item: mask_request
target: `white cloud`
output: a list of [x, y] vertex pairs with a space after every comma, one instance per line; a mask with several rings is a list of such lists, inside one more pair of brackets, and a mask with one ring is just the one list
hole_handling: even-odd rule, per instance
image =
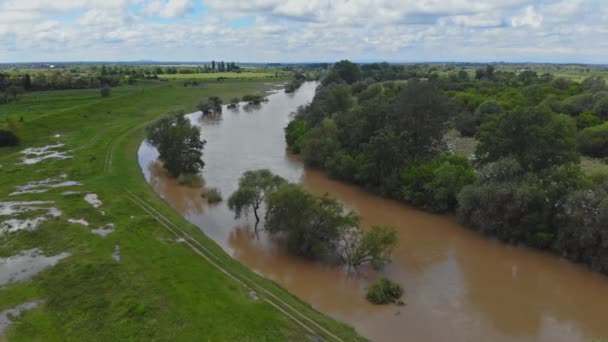
[[[31, 60], [91, 60], [176, 59], [175, 50], [179, 48], [179, 60], [221, 60], [262, 61], [266, 59], [291, 61], [351, 59], [382, 59], [407, 61], [440, 60], [539, 60], [602, 61], [608, 50], [607, 31], [608, 9], [597, 0], [308, 0], [205, 0], [201, 11], [199, 0], [0, 0], [0, 57], [0, 61]], [[235, 19], [246, 19], [241, 23], [235, 24]]]
[[156, 15], [165, 18], [175, 18], [183, 16], [194, 9], [193, 0], [154, 0], [144, 5], [143, 12], [148, 15]]
[[512, 27], [529, 26], [535, 28], [539, 28], [541, 25], [543, 20], [543, 16], [537, 13], [533, 6], [527, 6], [523, 11], [515, 16], [511, 20]]

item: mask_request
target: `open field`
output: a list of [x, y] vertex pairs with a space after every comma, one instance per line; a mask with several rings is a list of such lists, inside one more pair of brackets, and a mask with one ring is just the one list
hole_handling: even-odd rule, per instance
[[[47, 217], [37, 230], [12, 233], [0, 238], [0, 257], [8, 257], [38, 247], [46, 257], [66, 252], [72, 254], [34, 277], [32, 281], [10, 283], [0, 288], [0, 311], [33, 300], [44, 300], [39, 307], [25, 312], [5, 333], [10, 340], [159, 340], [262, 341], [309, 340], [317, 335], [327, 341], [360, 339], [352, 329], [319, 313], [274, 284], [247, 269], [229, 256], [218, 246], [164, 203], [145, 182], [138, 164], [136, 152], [143, 137], [146, 124], [170, 110], [183, 109], [190, 112], [201, 98], [220, 95], [225, 101], [234, 96], [264, 91], [274, 79], [261, 78], [257, 81], [204, 82], [198, 87], [184, 87], [179, 81], [142, 83], [113, 89], [111, 98], [100, 98], [97, 90], [62, 91], [26, 94], [19, 102], [0, 107], [0, 125], [9, 116], [23, 119], [21, 126], [23, 144], [18, 148], [0, 149], [0, 201], [51, 201], [48, 205], [61, 211], [61, 215]], [[54, 149], [70, 159], [47, 159], [32, 165], [21, 164], [23, 148], [60, 144]], [[9, 195], [30, 182], [56, 178], [78, 182], [82, 185], [49, 189], [45, 192]], [[96, 194], [101, 202], [97, 208], [84, 200], [85, 194]], [[104, 237], [91, 233], [98, 227], [112, 228], [112, 223], [114, 231]], [[69, 223], [68, 219], [84, 219], [89, 224]], [[67, 190], [79, 192], [62, 195]]]

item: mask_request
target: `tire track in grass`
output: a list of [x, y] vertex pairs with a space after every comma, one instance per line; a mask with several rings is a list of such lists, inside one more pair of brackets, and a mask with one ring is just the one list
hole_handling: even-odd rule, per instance
[[[185, 243], [196, 253], [200, 255], [212, 265], [233, 280], [249, 290], [254, 290], [255, 287], [266, 295], [260, 297], [284, 314], [289, 318], [293, 320], [313, 334], [319, 336], [308, 324], [313, 326], [325, 335], [330, 337], [337, 341], [343, 342], [343, 340], [316, 322], [288, 303], [287, 303], [259, 284], [245, 277], [237, 271], [232, 270], [228, 270], [228, 266], [219, 265], [222, 261], [200, 242], [181, 229], [173, 222], [160, 213], [149, 204], [129, 190], [124, 188], [128, 198], [172, 233], [178, 238], [185, 239]], [[294, 315], [290, 314], [287, 310], [291, 311]], [[246, 283], [248, 282], [253, 283], [253, 285]], [[300, 316], [298, 318], [293, 315]]]

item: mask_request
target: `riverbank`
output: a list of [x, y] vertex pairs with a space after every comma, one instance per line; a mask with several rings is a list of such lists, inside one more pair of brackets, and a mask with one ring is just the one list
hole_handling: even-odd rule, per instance
[[[608, 290], [608, 278], [546, 253], [508, 245], [489, 239], [461, 226], [452, 216], [430, 214], [398, 202], [375, 196], [358, 187], [333, 180], [317, 170], [306, 168], [302, 161], [287, 155], [283, 130], [290, 118], [289, 113], [313, 98], [316, 84], [306, 83], [293, 94], [277, 93], [269, 97], [269, 101], [257, 107], [225, 110], [221, 117], [202, 117], [196, 113], [187, 115], [191, 121], [201, 127], [208, 142], [205, 149], [206, 168], [202, 171], [207, 186], [218, 188], [226, 198], [237, 188], [239, 176], [246, 170], [267, 168], [292, 182], [300, 182], [310, 191], [319, 195], [328, 193], [361, 215], [363, 226], [388, 225], [398, 228], [399, 240], [392, 256], [392, 261], [380, 274], [366, 268], [356, 275], [331, 267], [288, 255], [265, 231], [254, 232], [252, 217], [234, 220], [234, 215], [224, 203], [209, 205], [200, 196], [200, 191], [178, 185], [174, 180], [167, 178], [155, 162], [155, 152], [144, 143], [139, 147], [140, 165], [151, 185], [175, 210], [201, 230], [241, 263], [276, 282], [319, 310], [352, 325], [363, 335], [375, 341], [413, 340], [418, 341], [585, 341], [608, 335], [602, 313], [608, 302], [603, 294]], [[399, 282], [405, 289], [405, 306], [375, 306], [365, 301], [365, 288], [379, 276], [385, 276]]]
[[[266, 90], [272, 86], [270, 78], [253, 81], [202, 82], [198, 87], [185, 87], [179, 82], [148, 82], [113, 89], [111, 98], [99, 99], [97, 90], [46, 92], [42, 101], [25, 97], [14, 105], [0, 106], [0, 117], [22, 117], [23, 146], [0, 150], [0, 201], [46, 201], [61, 214], [45, 216], [45, 221], [38, 228], [4, 236], [0, 245], [0, 257], [7, 258], [37, 247], [44, 256], [69, 255], [41, 272], [30, 281], [7, 281], [1, 289], [0, 312], [30, 301], [41, 301], [38, 307], [27, 311], [5, 332], [6, 338], [20, 340], [44, 339], [59, 340], [142, 340], [146, 339], [175, 340], [203, 339], [222, 340], [262, 339], [267, 340], [308, 340], [316, 335], [330, 341], [359, 339], [352, 329], [317, 312], [277, 286], [252, 272], [225, 254], [219, 247], [167, 206], [145, 183], [137, 162], [137, 151], [147, 123], [170, 110], [191, 110], [200, 99], [218, 95], [226, 101], [232, 97]], [[50, 186], [43, 192], [30, 192], [9, 196], [21, 186], [49, 179]], [[30, 150], [45, 158], [35, 164], [21, 164], [24, 148], [49, 147], [47, 150]], [[36, 218], [37, 212], [16, 215], [15, 220]], [[65, 180], [79, 183], [71, 186], [54, 187]]]

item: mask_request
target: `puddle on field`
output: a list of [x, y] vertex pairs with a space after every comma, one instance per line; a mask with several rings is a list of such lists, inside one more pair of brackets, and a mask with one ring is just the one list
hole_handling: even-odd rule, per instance
[[2, 335], [7, 328], [12, 324], [15, 318], [20, 316], [24, 312], [35, 308], [42, 304], [42, 301], [29, 301], [31, 302], [26, 302], [16, 306], [10, 309], [0, 311], [0, 335]]
[[61, 216], [62, 212], [58, 208], [42, 205], [55, 203], [52, 201], [22, 201], [20, 202], [0, 202], [0, 216], [19, 216], [24, 213], [33, 212], [45, 211], [47, 212], [37, 217], [20, 218], [20, 217], [8, 219], [0, 222], [0, 236], [5, 234], [23, 230], [29, 230], [31, 231], [37, 229], [39, 225], [51, 218]]
[[64, 180], [67, 176], [63, 174], [57, 177], [44, 179], [44, 180], [30, 182], [24, 185], [14, 187], [17, 189], [17, 190], [8, 195], [12, 196], [31, 193], [44, 193], [54, 188], [78, 186], [82, 185], [81, 183], [74, 181], [69, 181]]
[[0, 285], [29, 280], [43, 270], [56, 264], [61, 260], [70, 256], [70, 253], [65, 252], [52, 256], [48, 256], [43, 255], [40, 249], [34, 248], [36, 249], [25, 250], [16, 255], [5, 258], [0, 258]]
[[81, 218], [82, 219], [69, 219], [67, 220], [69, 223], [78, 224], [87, 227], [89, 226], [89, 223], [85, 220]]
[[67, 155], [67, 151], [60, 152], [54, 150], [65, 145], [61, 143], [57, 144], [49, 145], [43, 147], [33, 148], [28, 148], [20, 152], [25, 156], [22, 159], [22, 164], [30, 165], [35, 164], [47, 159], [67, 159], [72, 157]]
[[86, 195], [85, 194], [84, 199], [85, 201], [90, 204], [95, 208], [97, 208], [102, 205], [102, 203], [99, 199], [97, 194], [93, 193], [90, 193]]
[[115, 245], [115, 248], [113, 254], [112, 252], [112, 257], [116, 262], [120, 262], [121, 258], [120, 251], [120, 247], [119, 245]]
[[96, 229], [91, 230], [92, 233], [100, 236], [105, 238], [108, 235], [113, 232], [114, 232], [114, 224], [111, 223], [104, 226], [100, 227]]

